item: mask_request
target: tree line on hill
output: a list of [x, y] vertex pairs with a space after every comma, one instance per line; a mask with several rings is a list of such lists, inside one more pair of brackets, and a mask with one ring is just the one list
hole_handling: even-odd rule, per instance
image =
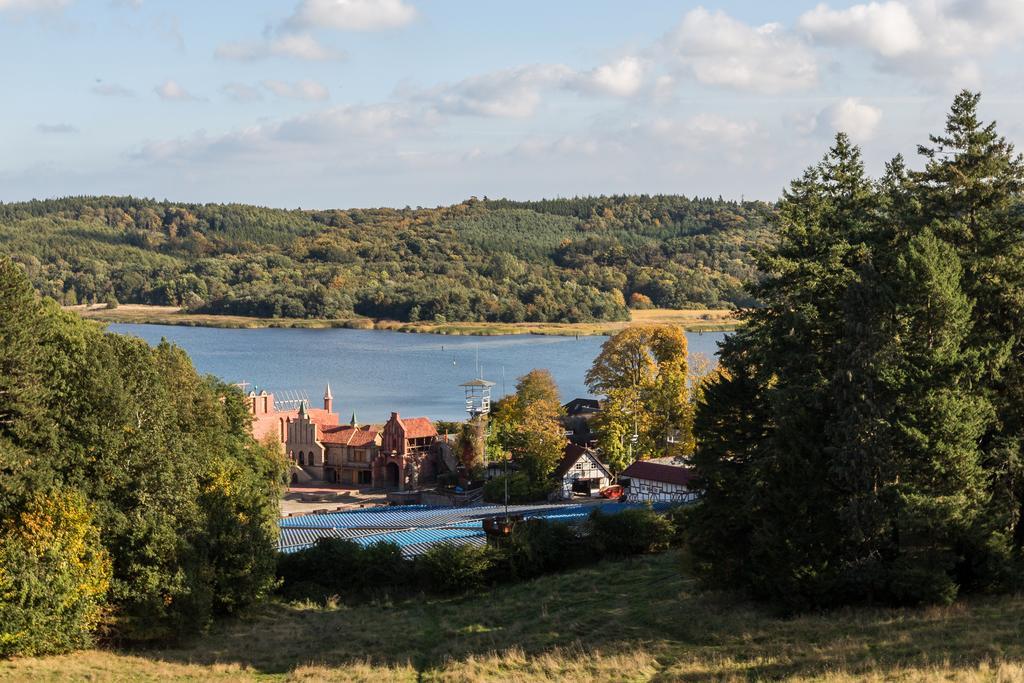
[[406, 321], [575, 322], [627, 319], [629, 307], [702, 308], [737, 307], [751, 302], [742, 285], [758, 277], [752, 253], [770, 243], [775, 205], [672, 196], [611, 196], [527, 202], [471, 199], [453, 206], [428, 209], [283, 210], [232, 204], [184, 204], [127, 197], [74, 197], [0, 205], [0, 251], [22, 264], [36, 290], [62, 303], [113, 302], [181, 306], [195, 312], [293, 318], [345, 318], [357, 315]]
[[267, 595], [274, 587], [278, 502], [284, 477], [284, 459], [276, 451], [252, 440], [250, 415], [240, 390], [196, 374], [185, 352], [164, 342], [154, 349], [141, 340], [103, 332], [99, 326], [60, 309], [54, 301], [38, 298], [20, 266], [0, 255], [0, 656], [48, 654], [87, 646], [96, 639], [122, 643], [162, 641], [204, 630], [215, 617], [234, 613]]
[[1024, 161], [991, 124], [978, 118], [979, 95], [964, 91], [955, 98], [943, 131], [919, 147], [924, 169], [912, 170], [897, 156], [878, 181], [866, 176], [859, 149], [841, 134], [822, 161], [792, 183], [781, 204], [780, 240], [759, 262], [766, 278], [750, 292], [764, 305], [744, 313], [745, 323], [721, 348], [721, 373], [705, 386], [695, 419], [696, 462], [703, 496], [691, 519], [691, 549], [698, 569], [710, 584], [740, 588], [798, 609], [861, 602], [908, 604], [949, 602], [962, 592], [1019, 590], [1024, 571], [1024, 204]]

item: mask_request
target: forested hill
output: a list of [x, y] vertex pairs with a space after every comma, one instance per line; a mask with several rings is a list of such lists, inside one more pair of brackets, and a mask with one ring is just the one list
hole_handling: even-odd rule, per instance
[[752, 253], [772, 240], [775, 206], [764, 202], [732, 202], [676, 196], [617, 196], [521, 202], [471, 199], [457, 205], [433, 209], [281, 210], [234, 204], [184, 204], [123, 197], [78, 197], [0, 205], [0, 250], [22, 263], [37, 290], [66, 304], [114, 299], [120, 302], [183, 306], [198, 312], [264, 316], [338, 318], [359, 315], [408, 321], [589, 321], [627, 318], [627, 306], [679, 308], [730, 307], [747, 303], [742, 284], [756, 277]]

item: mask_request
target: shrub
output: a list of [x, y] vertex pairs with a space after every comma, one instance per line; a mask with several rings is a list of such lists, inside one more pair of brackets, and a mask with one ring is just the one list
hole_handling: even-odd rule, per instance
[[280, 591], [286, 598], [293, 600], [311, 600], [321, 602], [332, 595], [351, 600], [359, 599], [370, 593], [395, 592], [407, 587], [412, 577], [411, 563], [403, 558], [400, 547], [393, 543], [380, 542], [364, 547], [350, 540], [326, 538], [319, 540], [310, 548], [295, 553], [280, 555], [276, 572], [282, 583]]
[[477, 589], [484, 585], [486, 578], [494, 563], [494, 552], [486, 546], [444, 544], [434, 545], [416, 561], [416, 570], [421, 587], [427, 592], [448, 593], [452, 594]]
[[629, 308], [636, 310], [655, 308], [652, 301], [648, 296], [638, 292], [635, 292], [630, 295], [629, 302]]
[[[517, 504], [534, 502], [545, 499], [550, 491], [550, 484], [535, 484], [525, 473], [516, 473], [508, 474], [508, 488], [509, 502]], [[493, 503], [503, 503], [505, 499], [505, 476], [501, 475], [490, 480], [484, 486], [484, 500]]]
[[30, 656], [61, 653], [91, 645], [93, 632], [103, 613], [102, 605], [109, 586], [111, 571], [110, 561], [100, 542], [100, 536], [84, 497], [77, 493], [63, 492], [50, 495], [36, 495], [20, 515], [8, 521], [0, 534], [0, 658], [15, 655]]
[[686, 532], [688, 525], [688, 519], [692, 515], [693, 505], [676, 505], [665, 512], [664, 517], [671, 522], [674, 528], [674, 534], [671, 545], [678, 546], [684, 545], [686, 541]]
[[502, 555], [503, 562], [507, 567], [508, 578], [514, 580], [530, 579], [543, 574], [561, 571], [595, 560], [592, 546], [587, 539], [581, 536], [578, 527], [563, 523], [539, 519], [529, 519], [515, 526]]
[[952, 563], [949, 558], [937, 557], [932, 553], [909, 554], [899, 558], [893, 563], [889, 571], [889, 590], [895, 603], [913, 606], [925, 604], [950, 604], [957, 598], [958, 588], [949, 575], [948, 568]]
[[677, 531], [670, 520], [648, 508], [626, 510], [612, 515], [603, 514], [600, 510], [594, 510], [589, 519], [591, 538], [596, 552], [602, 555], [617, 555], [624, 556], [656, 552], [669, 548]]
[[395, 592], [399, 589], [406, 588], [413, 578], [412, 571], [412, 563], [404, 558], [400, 548], [397, 544], [389, 542], [377, 542], [363, 548], [360, 564], [362, 579], [362, 586], [364, 590]]

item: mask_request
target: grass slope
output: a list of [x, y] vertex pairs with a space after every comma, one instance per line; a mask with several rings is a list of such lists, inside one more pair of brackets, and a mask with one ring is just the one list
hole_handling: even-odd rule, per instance
[[65, 656], [0, 662], [0, 680], [178, 680], [533, 681], [670, 681], [756, 679], [831, 680], [1024, 680], [1024, 597], [972, 599], [950, 607], [915, 610], [860, 609], [786, 619], [728, 594], [702, 592], [680, 572], [677, 552], [631, 561], [603, 563], [594, 567], [495, 590], [475, 597], [328, 608], [275, 603], [179, 648], [129, 653], [94, 650]]

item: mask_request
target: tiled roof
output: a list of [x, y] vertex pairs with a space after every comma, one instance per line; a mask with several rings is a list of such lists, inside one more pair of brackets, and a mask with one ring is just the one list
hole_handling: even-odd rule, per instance
[[307, 408], [307, 413], [310, 421], [322, 427], [335, 426], [339, 424], [340, 419], [338, 414], [333, 412], [329, 412], [323, 409], [313, 409]]
[[683, 466], [653, 461], [637, 461], [625, 469], [621, 474], [624, 477], [688, 486], [695, 477], [693, 470]]
[[361, 428], [358, 429], [347, 426], [341, 427], [321, 428], [320, 439], [322, 443], [346, 445], [356, 447], [367, 446], [374, 443], [379, 431]]
[[410, 439], [432, 437], [437, 435], [437, 431], [434, 425], [429, 418], [423, 417], [418, 417], [414, 418], [401, 418], [401, 422], [405, 425], [405, 438]]

